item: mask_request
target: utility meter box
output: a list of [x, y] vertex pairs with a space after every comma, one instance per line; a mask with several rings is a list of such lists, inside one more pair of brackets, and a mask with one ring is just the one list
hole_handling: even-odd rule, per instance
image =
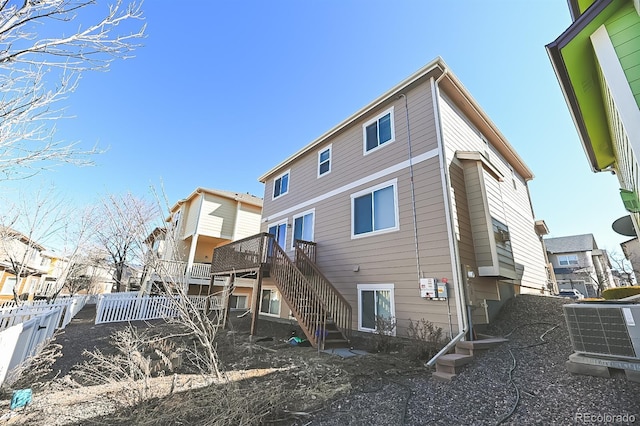
[[420, 278], [419, 283], [420, 281], [420, 296], [423, 298], [427, 298], [432, 299], [437, 297], [436, 280], [435, 278]]
[[448, 286], [446, 282], [438, 282], [437, 285], [437, 298], [440, 299], [447, 299], [448, 297]]

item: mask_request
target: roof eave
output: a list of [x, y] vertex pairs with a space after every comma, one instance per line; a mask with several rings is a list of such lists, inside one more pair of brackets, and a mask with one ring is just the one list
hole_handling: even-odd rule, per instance
[[[593, 172], [598, 172], [603, 170], [600, 166], [590, 138], [578, 99], [573, 87], [566, 64], [561, 53], [561, 49], [565, 47], [589, 25], [604, 9], [610, 5], [613, 0], [603, 0], [597, 1], [588, 8], [584, 13], [580, 14], [579, 8], [577, 0], [569, 0], [569, 6], [574, 22], [554, 41], [546, 46], [546, 49], [564, 97], [567, 104], [586, 156]], [[579, 14], [574, 17], [574, 13]]]

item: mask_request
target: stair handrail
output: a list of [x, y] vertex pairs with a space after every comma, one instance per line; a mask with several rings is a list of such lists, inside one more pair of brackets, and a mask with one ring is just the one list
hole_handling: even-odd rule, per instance
[[315, 262], [312, 261], [301, 248], [296, 247], [295, 257], [296, 261], [296, 265], [306, 278], [307, 272], [312, 272], [313, 280], [306, 279], [313, 285], [315, 290], [319, 295], [327, 308], [327, 312], [331, 315], [337, 327], [349, 341], [351, 338], [351, 333], [352, 309], [350, 304], [346, 299], [333, 285], [320, 270]]
[[[270, 247], [270, 273], [282, 296], [291, 309], [295, 317], [311, 344], [323, 350], [327, 319], [327, 308], [320, 296], [302, 273], [294, 264], [284, 250], [274, 239]], [[307, 303], [304, 310], [302, 305], [295, 301]]]

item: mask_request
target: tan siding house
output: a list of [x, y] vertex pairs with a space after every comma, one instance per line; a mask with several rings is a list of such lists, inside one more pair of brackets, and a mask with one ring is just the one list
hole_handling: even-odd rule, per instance
[[[261, 231], [272, 234], [286, 252], [293, 258], [295, 238], [316, 243], [316, 266], [352, 307], [351, 329], [366, 332], [375, 331], [375, 316], [392, 317], [397, 321], [396, 334], [404, 335], [410, 320], [428, 319], [452, 336], [469, 329], [469, 313], [474, 325], [487, 324], [496, 307], [514, 293], [547, 291], [547, 279], [543, 248], [534, 228], [534, 219], [527, 183], [534, 176], [515, 151], [441, 59], [437, 59], [260, 177], [265, 186]], [[262, 284], [262, 304], [271, 303], [262, 313], [286, 318], [291, 312], [278, 300], [278, 283], [266, 276]], [[421, 284], [429, 277], [448, 287], [447, 298], [422, 297]]]
[[[152, 276], [152, 280], [168, 280], [172, 282], [189, 283], [189, 294], [210, 294], [214, 289], [212, 283], [211, 264], [214, 251], [217, 247], [259, 232], [261, 215], [262, 199], [253, 195], [199, 187], [189, 195], [176, 203], [171, 209], [166, 221], [169, 225], [166, 232], [174, 233], [168, 239], [165, 232], [154, 233], [148, 240], [150, 246], [162, 263], [163, 275], [158, 271]], [[158, 237], [165, 240], [163, 244], [157, 244]], [[249, 287], [249, 293], [252, 284], [241, 283], [242, 286]]]

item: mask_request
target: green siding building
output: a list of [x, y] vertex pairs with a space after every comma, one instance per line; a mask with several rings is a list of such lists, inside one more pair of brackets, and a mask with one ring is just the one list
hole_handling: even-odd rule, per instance
[[620, 182], [622, 201], [629, 212], [636, 234], [640, 235], [639, 169], [640, 149], [640, 0], [568, 0], [573, 23], [555, 41], [547, 45], [547, 50], [580, 137], [585, 152], [593, 172], [606, 171], [615, 172]]

